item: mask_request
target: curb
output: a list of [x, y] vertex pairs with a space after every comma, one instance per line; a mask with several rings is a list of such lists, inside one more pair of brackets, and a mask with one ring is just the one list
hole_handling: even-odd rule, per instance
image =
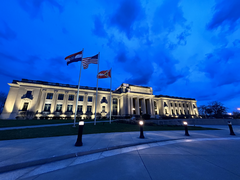
[[47, 158], [21, 163], [17, 163], [13, 165], [9, 165], [0, 167], [0, 173], [4, 173], [6, 172], [15, 170], [29, 167], [33, 166], [40, 165], [53, 162], [67, 159], [71, 158], [76, 157], [93, 154], [96, 153], [108, 151], [122, 148], [134, 146], [146, 144], [153, 143], [171, 141], [175, 140], [190, 139], [188, 138], [177, 138], [179, 139], [174, 139], [158, 140], [148, 141], [150, 142], [134, 143], [128, 144], [115, 146], [104, 148], [93, 150], [81, 152], [73, 153]]

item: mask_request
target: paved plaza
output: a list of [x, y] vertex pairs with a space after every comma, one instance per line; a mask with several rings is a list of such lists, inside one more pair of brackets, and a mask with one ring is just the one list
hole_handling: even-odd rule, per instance
[[122, 179], [240, 179], [240, 156], [239, 152], [240, 146], [240, 126], [233, 126], [236, 136], [230, 136], [228, 126], [212, 125], [206, 127], [214, 127], [222, 130], [211, 130], [189, 131], [190, 136], [184, 136], [184, 131], [152, 131], [144, 132], [146, 139], [139, 139], [139, 132], [110, 133], [83, 135], [83, 147], [74, 147], [77, 136], [69, 136], [15, 140], [0, 141], [0, 180], [23, 179]]

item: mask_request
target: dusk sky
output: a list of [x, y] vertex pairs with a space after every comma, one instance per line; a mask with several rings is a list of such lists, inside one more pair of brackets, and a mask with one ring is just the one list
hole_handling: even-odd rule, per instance
[[[80, 66], [80, 62], [67, 65], [64, 57], [84, 49], [83, 57], [93, 56], [100, 52], [100, 60], [99, 71], [112, 68], [113, 90], [123, 83], [152, 87], [155, 95], [167, 95], [181, 97], [196, 98], [198, 106], [213, 101], [219, 101], [229, 108], [228, 112], [236, 111], [240, 104], [240, 0], [5, 0], [0, 2], [0, 90], [7, 93], [9, 89], [9, 84], [13, 80], [29, 79], [77, 85]], [[82, 71], [81, 86], [96, 87], [97, 65], [91, 64], [88, 69]], [[101, 79], [98, 87], [110, 88], [110, 79]]]

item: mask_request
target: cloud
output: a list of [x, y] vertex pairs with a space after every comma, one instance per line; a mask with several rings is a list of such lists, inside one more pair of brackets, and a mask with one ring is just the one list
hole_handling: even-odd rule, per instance
[[201, 66], [200, 69], [201, 70], [205, 72], [207, 77], [211, 80], [214, 86], [222, 86], [230, 84], [239, 84], [240, 82], [240, 74], [238, 73], [237, 73], [240, 66], [239, 57], [240, 59], [240, 53], [239, 48], [235, 47], [222, 47], [217, 49], [216, 49], [211, 53], [206, 55], [206, 57]]
[[57, 0], [35, 0], [31, 1], [27, 0], [18, 0], [19, 3], [23, 10], [24, 10], [33, 18], [35, 18], [41, 13], [43, 5], [44, 4], [46, 3], [52, 5], [50, 6], [55, 7], [61, 12], [63, 11], [63, 7], [59, 2], [58, 4]]
[[227, 1], [223, 0], [219, 0], [214, 7], [214, 13], [212, 18], [208, 24], [207, 25], [207, 29], [209, 30], [213, 30], [219, 28], [223, 31], [228, 32], [232, 32], [236, 30], [237, 30], [237, 26], [239, 25], [240, 13], [239, 9], [240, 5], [240, 1], [238, 0], [229, 0]]
[[145, 16], [144, 10], [141, 5], [141, 2], [137, 0], [132, 0], [130, 1], [126, 0], [122, 0], [118, 8], [113, 14], [109, 16], [109, 20], [108, 24], [110, 27], [114, 27], [118, 29], [119, 31], [124, 33], [130, 40], [133, 35], [134, 27], [134, 25], [137, 21], [141, 21]]
[[95, 16], [94, 19], [94, 25], [93, 34], [97, 35], [95, 36], [103, 37], [107, 37], [107, 35], [106, 31], [104, 27], [104, 23], [103, 23], [101, 18], [100, 17], [102, 16], [97, 15], [99, 16]]
[[180, 0], [170, 0], [172, 1], [165, 0], [156, 10], [154, 16], [152, 24], [152, 31], [155, 33], [160, 34], [158, 33], [168, 32], [168, 33], [172, 32], [176, 29], [177, 25], [182, 26], [184, 26], [184, 24], [186, 21], [186, 19], [184, 18], [182, 9], [179, 6], [179, 4]]
[[3, 22], [0, 24], [1, 29], [0, 27], [0, 37], [6, 39], [6, 40], [10, 40], [15, 39], [17, 35], [16, 36], [16, 32], [11, 29], [5, 21], [1, 21]]

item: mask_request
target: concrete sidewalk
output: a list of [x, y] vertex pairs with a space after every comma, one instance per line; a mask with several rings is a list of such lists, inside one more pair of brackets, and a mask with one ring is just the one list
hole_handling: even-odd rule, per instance
[[142, 144], [154, 143], [159, 142], [175, 140], [191, 139], [202, 138], [223, 138], [228, 137], [237, 138], [240, 134], [240, 126], [234, 126], [234, 131], [237, 136], [230, 136], [229, 131], [227, 126], [212, 126], [208, 125], [207, 127], [213, 127], [223, 129], [221, 130], [209, 130], [193, 131], [189, 131], [190, 136], [184, 136], [184, 131], [149, 131], [144, 133], [146, 138], [141, 140], [139, 137], [139, 132], [108, 133], [102, 134], [97, 134], [83, 135], [83, 146], [79, 147], [74, 146], [77, 136], [66, 136], [56, 137], [40, 138], [17, 140], [12, 140], [0, 141], [0, 171], [1, 173], [9, 171], [33, 166], [52, 162], [71, 158], [79, 156], [87, 155], [102, 152], [106, 152], [110, 150], [116, 149], [116, 150], [121, 148], [135, 146]]

